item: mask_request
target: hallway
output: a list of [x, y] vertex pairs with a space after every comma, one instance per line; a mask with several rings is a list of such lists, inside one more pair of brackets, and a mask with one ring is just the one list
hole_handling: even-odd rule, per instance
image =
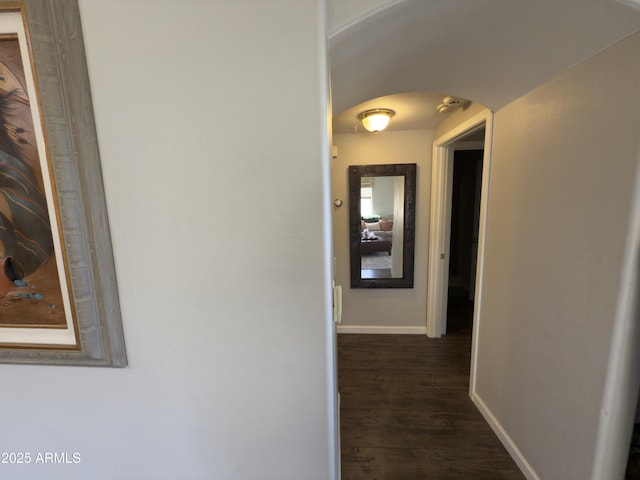
[[469, 302], [457, 301], [450, 306], [448, 336], [432, 340], [422, 335], [372, 335], [344, 334], [338, 336], [338, 369], [341, 400], [341, 456], [343, 480], [375, 480], [520, 479], [524, 477], [470, 400], [468, 393], [472, 308]]

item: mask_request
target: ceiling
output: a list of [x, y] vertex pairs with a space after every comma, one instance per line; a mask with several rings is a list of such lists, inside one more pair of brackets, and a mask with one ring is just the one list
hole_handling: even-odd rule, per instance
[[435, 109], [445, 95], [459, 96], [496, 110], [640, 29], [640, 10], [632, 6], [632, 0], [539, 0], [527, 2], [504, 0], [329, 0], [329, 44], [335, 132], [352, 132], [354, 127], [363, 130], [356, 117], [364, 109], [379, 107], [391, 108], [397, 112], [388, 129], [434, 128], [442, 119]]

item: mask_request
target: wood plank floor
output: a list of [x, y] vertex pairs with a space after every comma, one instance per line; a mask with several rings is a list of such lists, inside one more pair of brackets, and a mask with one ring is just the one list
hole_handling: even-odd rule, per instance
[[471, 306], [463, 301], [450, 306], [449, 330], [447, 336], [440, 339], [430, 339], [422, 335], [373, 335], [343, 334], [338, 336], [338, 370], [341, 399], [341, 456], [343, 480], [458, 480], [463, 479], [512, 480], [525, 478], [470, 400], [468, 393], [471, 341]]

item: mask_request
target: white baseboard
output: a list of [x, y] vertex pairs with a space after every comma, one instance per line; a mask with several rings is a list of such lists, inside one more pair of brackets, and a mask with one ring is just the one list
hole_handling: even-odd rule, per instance
[[426, 335], [426, 326], [423, 327], [419, 326], [383, 326], [361, 325], [345, 325], [339, 324], [336, 329], [338, 334], [419, 334]]
[[540, 478], [531, 466], [527, 461], [522, 453], [505, 430], [500, 423], [494, 416], [476, 392], [472, 394], [472, 400], [496, 435], [500, 440], [510, 455], [528, 480], [540, 480]]

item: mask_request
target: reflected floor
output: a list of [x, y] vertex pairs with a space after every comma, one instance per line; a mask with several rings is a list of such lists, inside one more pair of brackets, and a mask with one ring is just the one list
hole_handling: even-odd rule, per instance
[[376, 252], [371, 254], [361, 255], [361, 279], [375, 279], [392, 278], [391, 274], [392, 258], [387, 252]]
[[361, 256], [361, 266], [363, 270], [380, 269], [391, 269], [392, 263], [392, 257], [385, 252], [378, 252]]
[[364, 269], [364, 267], [361, 271], [361, 279], [372, 279], [391, 278], [391, 268], [385, 269]]

